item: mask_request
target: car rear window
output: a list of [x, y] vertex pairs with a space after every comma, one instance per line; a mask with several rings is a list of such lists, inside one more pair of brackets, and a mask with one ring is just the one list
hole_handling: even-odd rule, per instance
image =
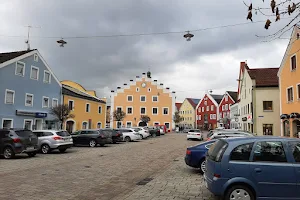
[[16, 134], [20, 137], [28, 137], [32, 135], [34, 135], [32, 131], [26, 130], [18, 130], [20, 131], [15, 131]]
[[223, 140], [219, 140], [213, 144], [209, 149], [208, 154], [209, 159], [213, 160], [214, 161], [218, 162], [220, 161], [222, 157], [224, 152], [226, 149], [228, 145], [228, 143]]
[[67, 132], [65, 131], [60, 131], [55, 133], [57, 134], [57, 135], [62, 137], [69, 136], [71, 135]]
[[135, 133], [136, 132], [138, 132], [142, 129], [136, 128], [134, 128]]

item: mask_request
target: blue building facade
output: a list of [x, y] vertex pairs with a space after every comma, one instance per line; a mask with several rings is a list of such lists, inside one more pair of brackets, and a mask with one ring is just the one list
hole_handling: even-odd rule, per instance
[[27, 128], [32, 130], [49, 129], [55, 129], [60, 126], [54, 116], [50, 114], [50, 108], [61, 104], [62, 99], [61, 90], [61, 85], [59, 81], [53, 73], [50, 68], [37, 50], [27, 50], [29, 51], [24, 51], [4, 53], [0, 53], [0, 128]]

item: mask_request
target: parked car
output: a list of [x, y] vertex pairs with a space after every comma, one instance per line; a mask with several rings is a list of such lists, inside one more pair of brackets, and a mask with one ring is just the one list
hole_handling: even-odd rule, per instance
[[185, 129], [184, 128], [183, 133], [188, 133], [190, 129]]
[[207, 140], [217, 139], [221, 138], [234, 137], [253, 137], [255, 136], [251, 133], [242, 131], [228, 131], [222, 130], [220, 131], [216, 131], [210, 132], [207, 136]]
[[201, 131], [198, 129], [190, 129], [188, 133], [187, 134], [187, 140], [194, 139], [201, 140], [201, 141], [203, 140], [203, 136]]
[[115, 143], [119, 142], [123, 141], [123, 136], [121, 132], [115, 129], [105, 128], [106, 129], [101, 129], [103, 130], [111, 132], [112, 142], [113, 144], [117, 144]]
[[156, 125], [158, 129], [159, 127], [160, 133], [160, 135], [162, 135], [166, 134], [168, 130], [167, 129], [166, 125]]
[[205, 170], [205, 160], [206, 154], [211, 145], [213, 145], [216, 140], [209, 140], [211, 141], [204, 142], [200, 144], [190, 147], [187, 148], [186, 152], [185, 161], [186, 165], [187, 165], [194, 168], [199, 168], [201, 174], [204, 174]]
[[150, 135], [148, 130], [146, 129], [148, 128], [140, 127], [132, 127], [133, 129], [138, 130], [139, 133], [142, 139], [146, 139], [146, 138], [150, 136], [148, 135]]
[[120, 131], [123, 135], [123, 141], [128, 142], [140, 140], [142, 139], [140, 135], [139, 131], [132, 128], [120, 128], [116, 130]]
[[106, 145], [104, 144], [109, 144], [112, 142], [112, 138], [109, 132], [103, 131], [105, 130], [89, 129], [83, 129], [85, 130], [80, 130], [75, 132], [71, 134], [72, 136], [74, 145], [87, 145], [91, 147], [95, 147], [98, 145], [100, 145], [102, 147]]
[[295, 138], [285, 138], [281, 137], [261, 136], [263, 137], [232, 138], [220, 139], [211, 146], [206, 157], [206, 170], [204, 176], [206, 187], [214, 194], [218, 196], [222, 196], [225, 200], [240, 199], [254, 200], [259, 199], [300, 199], [299, 181], [300, 179], [299, 167], [300, 159], [300, 140]]
[[160, 130], [160, 128], [156, 126], [152, 126], [148, 127], [148, 130], [152, 138], [153, 137], [160, 136], [161, 135]]
[[26, 154], [30, 157], [34, 157], [36, 154], [38, 150], [38, 139], [35, 134], [34, 135], [32, 131], [23, 129], [0, 129], [0, 155], [3, 155], [5, 159], [9, 159], [14, 158], [16, 154], [21, 154], [25, 153]]
[[72, 137], [68, 132], [61, 130], [37, 130], [32, 132], [38, 137], [38, 150], [42, 152], [40, 153], [46, 154], [50, 153], [53, 150], [57, 149], [62, 153], [66, 151], [67, 149], [72, 147], [73, 145], [73, 141]]

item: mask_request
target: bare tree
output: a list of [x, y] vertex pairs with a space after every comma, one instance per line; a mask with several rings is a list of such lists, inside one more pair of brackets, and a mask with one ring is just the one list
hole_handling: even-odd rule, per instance
[[151, 121], [150, 117], [147, 115], [141, 115], [140, 120], [146, 124], [150, 121]]
[[183, 121], [184, 119], [185, 118], [181, 117], [178, 111], [176, 111], [173, 117], [173, 122], [174, 120], [175, 124], [177, 124]]
[[63, 125], [66, 120], [70, 118], [74, 118], [76, 116], [73, 114], [71, 114], [71, 110], [70, 110], [68, 105], [60, 104], [58, 106], [50, 108], [50, 114], [54, 115], [54, 116], [57, 120], [58, 121], [61, 123], [61, 129], [63, 129]]
[[120, 110], [118, 110], [118, 109], [114, 111], [113, 114], [114, 121], [117, 121], [119, 125], [119, 122], [124, 121], [122, 120], [126, 117], [126, 113], [124, 111]]
[[[257, 36], [260, 37], [266, 37], [269, 39], [277, 39], [281, 37], [281, 36], [292, 28], [294, 27], [294, 25], [300, 22], [299, 19], [297, 19], [300, 15], [300, 4], [299, 0], [280, 0], [282, 1], [276, 0], [278, 1], [272, 0], [262, 0], [266, 6], [264, 7], [255, 6], [255, 3], [248, 5], [244, 2], [244, 3], [248, 8], [247, 20], [251, 20], [252, 22], [253, 14], [253, 13], [258, 14], [260, 14], [267, 18], [264, 27], [265, 29], [269, 29], [273, 20], [275, 22], [281, 21], [279, 20], [285, 16], [287, 16], [292, 19], [286, 24], [286, 25], [274, 33], [264, 36]], [[258, 2], [260, 0], [256, 0], [258, 4]]]

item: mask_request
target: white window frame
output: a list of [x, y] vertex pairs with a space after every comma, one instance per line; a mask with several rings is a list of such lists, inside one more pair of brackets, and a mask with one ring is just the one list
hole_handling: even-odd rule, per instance
[[34, 54], [34, 61], [37, 62], [38, 62], [38, 60], [39, 58], [37, 54]]
[[297, 93], [297, 99], [299, 102], [300, 99], [300, 95], [298, 87], [299, 89], [300, 87], [300, 83], [298, 83], [297, 85], [296, 83]]
[[225, 104], [225, 109], [227, 112], [228, 108], [228, 104]]
[[160, 125], [160, 122], [154, 121], [153, 124], [153, 126], [156, 126], [156, 124]]
[[[85, 130], [86, 129], [90, 128], [89, 127], [89, 122], [87, 121], [82, 121], [81, 126], [82, 124], [81, 129], [83, 129]], [[83, 127], [84, 122], [85, 123], [87, 123], [87, 127], [84, 129]]]
[[[46, 83], [51, 84], [51, 73], [49, 71], [45, 70], [44, 71], [44, 75], [43, 82]], [[47, 82], [45, 79], [45, 74], [48, 73], [49, 73], [49, 79]], [[48, 83], [48, 81], [49, 81], [49, 82]]]
[[[145, 106], [141, 106], [140, 109], [140, 114], [142, 115], [146, 115], [147, 114], [147, 110]], [[142, 113], [141, 110], [143, 108], [145, 108], [145, 113]]]
[[[15, 75], [19, 76], [24, 77], [25, 75], [26, 64], [24, 62], [18, 61], [16, 62], [15, 71]], [[22, 75], [18, 74], [17, 75], [17, 71], [18, 63], [23, 64], [24, 69], [23, 70], [23, 74]]]
[[206, 105], [206, 111], [208, 112], [210, 110], [208, 105], [207, 107]]
[[[5, 104], [13, 105], [15, 101], [14, 102], [15, 98], [15, 91], [13, 90], [6, 89], [5, 92], [5, 99], [4, 100]], [[7, 103], [6, 99], [7, 95], [7, 92], [12, 92], [13, 94], [13, 102], [11, 103]]]
[[[102, 114], [102, 106], [100, 105], [98, 105], [98, 114]], [[101, 112], [99, 112], [99, 108], [101, 108]]]
[[211, 111], [214, 111], [214, 105], [211, 105], [211, 109], [210, 107]]
[[123, 107], [121, 106], [117, 106], [116, 109], [117, 111], [119, 107], [120, 109], [121, 107], [121, 111], [123, 111]]
[[[25, 96], [25, 106], [28, 107], [33, 107], [34, 95], [29, 93], [26, 93]], [[27, 104], [27, 96], [31, 96], [32, 97], [32, 101], [31, 105], [29, 104]]]
[[[158, 102], [159, 101], [159, 97], [157, 95], [155, 95], [153, 96], [152, 97], [152, 102]], [[157, 97], [157, 101], [154, 101], [153, 98], [156, 97]]]
[[140, 91], [139, 87], [136, 87], [136, 92], [139, 92]]
[[75, 108], [74, 104], [74, 100], [68, 100], [68, 108], [69, 106], [69, 102], [72, 102], [72, 109], [70, 110], [74, 111], [74, 106]]
[[[297, 67], [297, 57], [296, 53], [290, 56], [290, 71], [295, 71], [296, 71]], [[293, 70], [292, 67], [292, 57], [295, 56], [296, 68]]]
[[225, 109], [225, 106], [223, 104], [222, 106], [222, 111], [226, 110]]
[[121, 125], [120, 127], [122, 128], [123, 126], [123, 122], [121, 121], [116, 121], [116, 127], [118, 127], [118, 123], [122, 124]]
[[[127, 102], [134, 102], [133, 101], [133, 95], [127, 95]], [[128, 98], [129, 97], [131, 97], [132, 99], [132, 101], [129, 101]]]
[[165, 127], [166, 125], [166, 123], [169, 124], [169, 128], [168, 129], [166, 126], [167, 130], [171, 129], [171, 123], [170, 122], [164, 122]]
[[[49, 97], [43, 96], [42, 101], [42, 108], [49, 108], [50, 101]], [[48, 99], [48, 103], [47, 107], [45, 106], [44, 101], [46, 99]]]
[[[146, 95], [140, 95], [140, 102], [147, 102], [146, 97]], [[145, 97], [145, 101], [142, 101], [142, 97]]]
[[[90, 103], [86, 103], [85, 107], [85, 111], [86, 113], [90, 113], [91, 109], [91, 104]], [[87, 104], [88, 105], [89, 105], [88, 109], [89, 108], [87, 112]]]
[[[126, 128], [131, 128], [132, 126], [132, 121], [126, 121]], [[130, 127], [127, 126], [127, 123], [130, 123]]]
[[56, 107], [54, 105], [54, 101], [57, 101], [57, 107], [59, 104], [59, 102], [57, 98], [52, 98], [52, 108]]
[[33, 119], [24, 119], [23, 124], [23, 128], [25, 128], [25, 123], [26, 121], [30, 121], [31, 123], [30, 131], [31, 130], [33, 129]]
[[[165, 115], [169, 115], [170, 113], [169, 107], [163, 107], [162, 110], [162, 114]], [[168, 110], [168, 114], [164, 114], [164, 109], [167, 108]]]
[[98, 127], [99, 129], [98, 124], [101, 124], [100, 129], [102, 128], [102, 122], [98, 121], [96, 124], [96, 128], [98, 129]]
[[204, 112], [204, 107], [202, 107], [202, 112]]
[[[39, 68], [34, 66], [31, 66], [30, 77], [31, 80], [37, 80], [38, 82], [39, 78]], [[36, 69], [37, 71], [37, 79], [32, 78], [32, 73], [33, 69]]]
[[[291, 87], [287, 87], [286, 90], [286, 97], [287, 103], [290, 103], [294, 101], [294, 91], [293, 86], [289, 86]], [[288, 100], [288, 89], [289, 89], [292, 88], [293, 100], [291, 101]]]
[[225, 102], [229, 101], [228, 100], [228, 95], [225, 95]]
[[[152, 115], [158, 115], [159, 109], [158, 107], [152, 107]], [[157, 109], [157, 113], [155, 113], [157, 114], [153, 113], [153, 109], [156, 108]]]
[[199, 120], [201, 120], [201, 116], [203, 115], [197, 115], [199, 116]]
[[13, 126], [14, 124], [14, 119], [12, 118], [2, 118], [1, 128], [3, 128], [3, 124], [5, 120], [7, 121], [11, 121], [11, 128], [15, 127]]
[[[126, 109], [126, 115], [133, 115], [133, 110], [133, 106], [127, 106]], [[132, 112], [132, 113], [128, 113], [128, 108], [131, 108]]]

